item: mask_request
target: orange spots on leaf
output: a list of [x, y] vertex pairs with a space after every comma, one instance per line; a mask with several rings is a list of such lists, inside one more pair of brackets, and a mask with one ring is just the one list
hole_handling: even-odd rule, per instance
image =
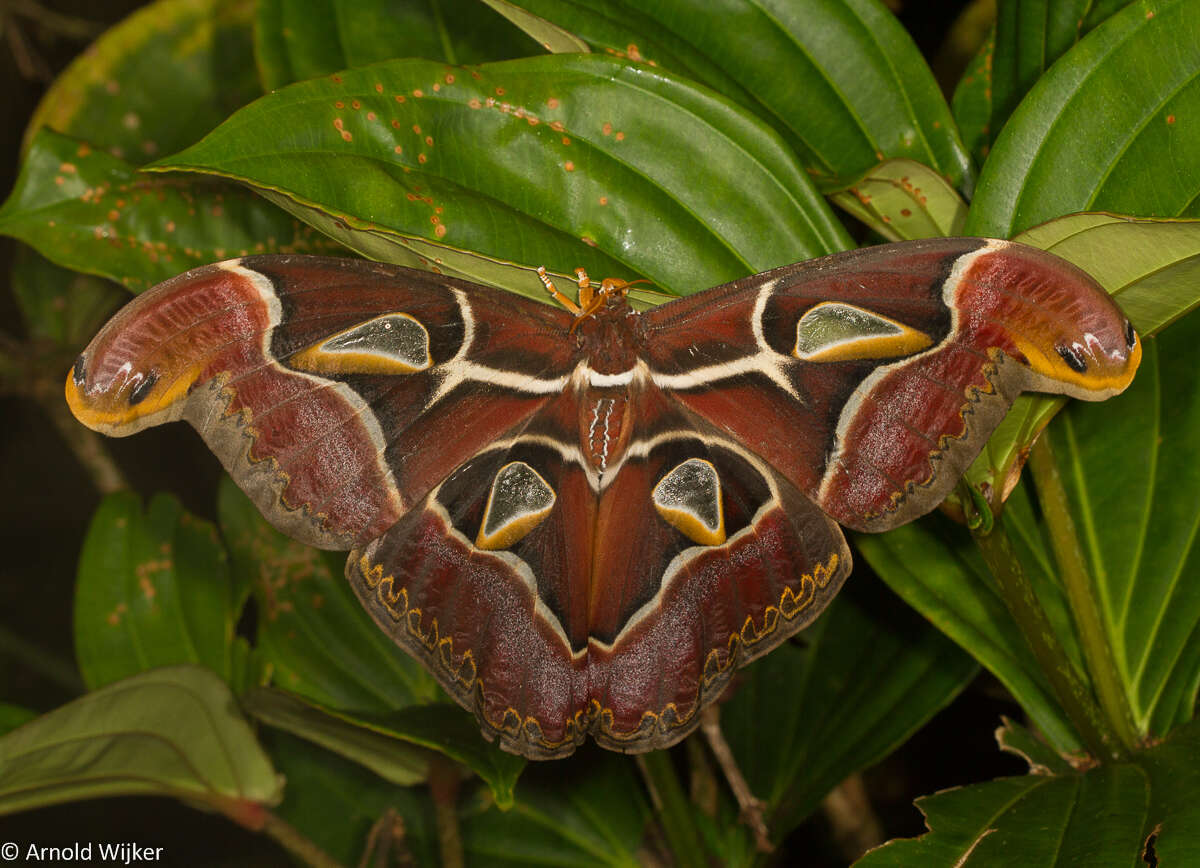
[[604, 196], [600, 196], [598, 201], [601, 206], [605, 206], [609, 203], [608, 197]]
[[361, 108], [361, 103], [357, 99], [352, 101], [351, 106], [356, 111]]
[[505, 89], [501, 87], [497, 87], [494, 92], [498, 96], [503, 96], [505, 93]]
[[403, 104], [407, 101], [405, 96], [398, 93], [395, 97], [396, 102]]
[[433, 137], [431, 136], [426, 136], [424, 140], [427, 146], [432, 146], [433, 144]]
[[60, 164], [59, 171], [65, 174], [73, 174], [77, 172], [77, 167], [73, 164], [64, 162]]
[[440, 92], [441, 87], [440, 83], [434, 83], [431, 89], [435, 92]]
[[344, 125], [343, 121], [340, 117], [333, 120], [333, 125], [336, 130], [342, 131]]
[[412, 92], [412, 96], [415, 98], [420, 98], [424, 96], [423, 90], [419, 89], [414, 89]]
[[419, 125], [415, 124], [411, 128], [414, 134], [419, 135], [421, 134], [421, 129]]
[[472, 109], [480, 109], [482, 106], [482, 104], [478, 98], [473, 98], [468, 101], [468, 107]]
[[60, 186], [65, 183], [65, 178], [60, 175], [55, 177], [54, 182], [55, 184]]
[[623, 141], [625, 137], [625, 133], [619, 130], [615, 135], [615, 139], [618, 141]]
[[564, 169], [569, 172], [575, 171], [575, 164], [571, 161], [567, 161], [564, 165]]
[[396, 145], [393, 150], [395, 151], [393, 152], [400, 155], [403, 151], [403, 147], [400, 145]]
[[377, 119], [377, 115], [373, 112], [368, 112], [367, 116], [366, 116], [369, 121], [374, 121]]
[[427, 160], [427, 156], [423, 153], [418, 155], [418, 163], [424, 164]]
[[108, 212], [107, 217], [110, 222], [114, 222], [118, 220], [121, 214], [115, 209]]
[[571, 140], [569, 137], [563, 136], [561, 141], [564, 146], [568, 146], [571, 144]]
[[341, 101], [336, 101], [334, 104], [336, 109], [341, 109], [345, 108], [345, 103]]
[[173, 221], [168, 221], [165, 225], [165, 232], [172, 233], [176, 231], [176, 223]]
[[910, 209], [905, 208], [900, 211], [901, 216], [905, 217], [909, 217], [913, 214]]
[[383, 93], [384, 87], [382, 83], [375, 83], [375, 89], [377, 93]]
[[391, 126], [396, 129], [399, 129], [401, 125], [399, 119], [393, 119], [391, 122]]
[[547, 100], [547, 106], [551, 109], [555, 109], [559, 107], [560, 103], [558, 99], [552, 97]]
[[607, 136], [611, 135], [613, 131], [613, 127], [611, 123], [605, 122], [602, 126], [601, 130], [603, 135]]
[[1167, 125], [1174, 125], [1176, 121], [1176, 116], [1172, 114], [1167, 116], [1166, 121]]
[[445, 225], [440, 224], [435, 227], [434, 233], [435, 232], [436, 237], [441, 238], [445, 236], [447, 232]]
[[75, 154], [79, 157], [85, 157], [91, 154], [91, 148], [89, 144], [83, 143], [77, 149]]
[[444, 76], [444, 80], [446, 84], [453, 84], [455, 81], [455, 77], [453, 73], [448, 73]]
[[592, 247], [596, 247], [597, 243], [594, 239], [588, 236], [581, 236], [580, 240], [587, 245]]
[[331, 80], [337, 83], [341, 83], [343, 79], [340, 75], [336, 74], [331, 75]]

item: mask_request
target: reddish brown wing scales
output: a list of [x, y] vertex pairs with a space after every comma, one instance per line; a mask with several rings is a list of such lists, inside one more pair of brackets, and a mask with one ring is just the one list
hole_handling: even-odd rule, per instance
[[[862, 530], [882, 531], [930, 511], [945, 496], [1020, 392], [1032, 388], [1091, 399], [1109, 397], [1129, 383], [1140, 359], [1140, 346], [1119, 309], [1089, 277], [1056, 257], [1014, 243], [974, 239], [939, 239], [863, 249], [770, 272], [647, 313], [648, 361], [675, 399], [760, 455], [841, 523]], [[832, 340], [819, 361], [798, 358], [800, 323], [828, 299], [923, 337], [911, 348], [856, 355]], [[855, 339], [870, 349], [869, 334]]]
[[[850, 569], [849, 554], [836, 526], [767, 466], [711, 430], [703, 433], [684, 421], [657, 389], [631, 395], [635, 431], [598, 498], [588, 474], [595, 469], [581, 452], [546, 447], [546, 443], [571, 443], [579, 435], [563, 428], [576, 401], [569, 395], [546, 407], [515, 441], [474, 458], [379, 540], [351, 556], [347, 574], [366, 607], [386, 631], [419, 656], [510, 750], [541, 758], [568, 754], [590, 733], [609, 748], [638, 752], [671, 744], [696, 725], [698, 710], [716, 697], [735, 668], [777, 644], [809, 622], [832, 597]], [[557, 487], [555, 508], [542, 523], [505, 551], [483, 552], [474, 547], [491, 479], [514, 462], [525, 462]], [[724, 544], [697, 546], [656, 513], [651, 492], [672, 469], [694, 459], [710, 462], [722, 484]], [[453, 594], [442, 583], [446, 575], [458, 576]]]

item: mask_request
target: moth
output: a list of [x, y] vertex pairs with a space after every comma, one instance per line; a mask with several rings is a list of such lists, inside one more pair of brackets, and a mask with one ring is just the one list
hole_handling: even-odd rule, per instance
[[119, 312], [80, 355], [66, 380], [66, 397], [77, 419], [97, 431], [120, 437], [163, 422], [187, 419], [273, 525], [308, 545], [350, 550], [345, 575], [380, 628], [422, 662], [503, 748], [535, 759], [566, 756], [590, 735], [607, 748], [634, 753], [669, 746], [691, 731], [737, 669], [808, 625], [834, 597], [852, 567], [840, 525], [864, 531], [884, 531], [930, 511], [945, 497], [1022, 389], [1101, 400], [1127, 387], [1142, 356], [1138, 336], [1116, 305], [1085, 273], [1050, 254], [1002, 240], [951, 238], [866, 248], [768, 271], [638, 313], [627, 302], [628, 283], [608, 279], [596, 290], [581, 276], [580, 304], [548, 305], [446, 276], [360, 260], [295, 256], [252, 256], [198, 268], [150, 289]]

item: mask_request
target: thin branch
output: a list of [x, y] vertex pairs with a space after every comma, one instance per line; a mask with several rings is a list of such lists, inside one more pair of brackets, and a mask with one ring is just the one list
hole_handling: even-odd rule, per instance
[[1110, 638], [1104, 630], [1095, 582], [1087, 567], [1072, 516], [1065, 488], [1048, 437], [1042, 436], [1033, 446], [1029, 463], [1041, 502], [1055, 557], [1080, 639], [1081, 648], [1100, 704], [1125, 754], [1135, 749], [1139, 740], [1132, 710], [1117, 667]]

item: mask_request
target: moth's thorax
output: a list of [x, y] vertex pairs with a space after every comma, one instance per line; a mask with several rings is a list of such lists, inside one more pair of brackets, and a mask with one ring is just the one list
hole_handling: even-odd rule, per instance
[[605, 305], [595, 312], [579, 320], [575, 330], [577, 345], [577, 356], [593, 371], [600, 374], [619, 374], [631, 370], [636, 363], [643, 340], [643, 330], [640, 315], [630, 307], [623, 298], [610, 298]]

